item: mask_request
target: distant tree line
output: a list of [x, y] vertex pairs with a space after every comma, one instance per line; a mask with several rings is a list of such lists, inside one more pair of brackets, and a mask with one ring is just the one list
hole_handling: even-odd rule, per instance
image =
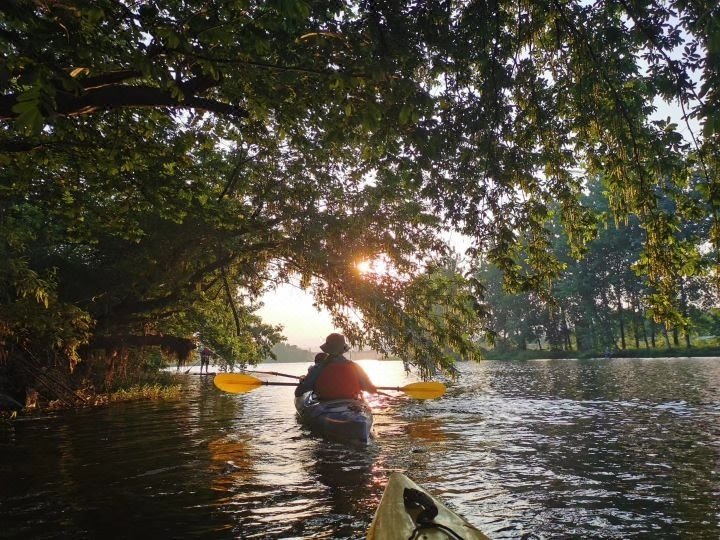
[[[489, 324], [496, 348], [525, 350], [529, 348], [571, 351], [611, 351], [615, 350], [689, 347], [694, 345], [693, 336], [720, 336], [720, 313], [717, 288], [713, 284], [717, 269], [711, 257], [702, 255], [702, 245], [696, 250], [698, 255], [688, 263], [685, 269], [686, 276], [678, 281], [676, 297], [682, 315], [669, 324], [658, 321], [648, 300], [654, 293], [642, 274], [637, 272], [643, 265], [643, 247], [647, 232], [632, 218], [619, 223], [613, 220], [602, 181], [598, 180], [589, 183], [585, 203], [594, 210], [598, 220], [597, 237], [588, 243], [584, 257], [578, 260], [570, 256], [564, 234], [559, 226], [555, 230], [554, 254], [566, 266], [561, 277], [553, 282], [551, 295], [543, 295], [533, 291], [508, 292], [504, 287], [504, 274], [495, 265], [488, 263], [476, 268], [475, 277], [484, 285]], [[701, 244], [707, 233], [708, 221], [703, 218], [684, 224], [675, 231], [675, 242], [691, 245]], [[669, 201], [663, 201], [669, 212], [673, 210]], [[690, 199], [694, 184], [688, 191]]]
[[303, 349], [297, 346], [284, 343], [278, 343], [273, 346], [272, 351], [274, 358], [270, 356], [266, 357], [265, 361], [275, 360], [279, 362], [296, 362], [313, 363], [315, 354], [311, 351]]

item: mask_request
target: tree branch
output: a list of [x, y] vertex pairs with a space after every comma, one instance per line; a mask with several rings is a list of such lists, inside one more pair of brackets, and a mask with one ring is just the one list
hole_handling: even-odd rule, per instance
[[104, 349], [107, 351], [112, 351], [119, 350], [130, 347], [159, 346], [165, 351], [173, 354], [181, 359], [187, 359], [190, 353], [196, 346], [192, 339], [174, 336], [156, 335], [117, 335], [115, 336], [97, 336], [88, 344], [79, 349], [83, 352], [99, 349]]
[[229, 305], [231, 309], [236, 327], [236, 332], [239, 337], [242, 333], [242, 326], [238, 312], [232, 293], [228, 279], [226, 268], [222, 266], [221, 270], [224, 288]]
[[118, 70], [120, 71], [111, 72], [96, 76], [79, 79], [81, 86], [86, 90], [95, 89], [116, 84], [142, 76], [141, 72], [134, 70]]
[[149, 299], [143, 298], [136, 298], [128, 299], [111, 309], [110, 312], [98, 317], [98, 320], [111, 319], [115, 322], [125, 323], [132, 321], [135, 315], [151, 313], [180, 301], [186, 294], [194, 290], [198, 284], [216, 272], [244, 257], [250, 257], [254, 254], [270, 249], [277, 248], [277, 241], [265, 241], [246, 246], [247, 250], [241, 254], [231, 253], [204, 266], [186, 278], [182, 284], [172, 288], [166, 295]]
[[[111, 85], [91, 89], [78, 96], [63, 93], [56, 95], [56, 102], [55, 113], [62, 116], [78, 116], [90, 114], [100, 111], [122, 108], [162, 107], [196, 109], [236, 117], [246, 117], [248, 113], [241, 107], [211, 99], [192, 96], [181, 98], [173, 96], [169, 91], [149, 86]], [[11, 120], [19, 115], [12, 110], [17, 102], [19, 94], [0, 95], [0, 120]]]

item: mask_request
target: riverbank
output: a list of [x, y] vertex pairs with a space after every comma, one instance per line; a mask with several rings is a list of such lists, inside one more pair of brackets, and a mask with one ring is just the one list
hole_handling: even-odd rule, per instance
[[602, 358], [651, 358], [684, 357], [720, 357], [720, 347], [694, 347], [686, 348], [678, 348], [632, 349], [616, 350], [609, 354], [602, 351], [584, 351], [580, 352], [573, 350], [568, 351], [558, 350], [544, 350], [532, 349], [522, 350], [492, 349], [484, 351], [484, 355], [487, 360], [523, 360], [546, 359], [567, 359], [572, 358], [579, 359]]
[[115, 380], [112, 385], [100, 390], [91, 385], [86, 385], [71, 392], [66, 392], [62, 398], [54, 399], [49, 399], [44, 396], [42, 388], [32, 389], [27, 393], [23, 404], [14, 399], [7, 395], [7, 402], [9, 406], [0, 408], [0, 417], [13, 417], [17, 414], [32, 414], [63, 410], [106, 406], [113, 403], [178, 399], [182, 396], [182, 382], [177, 374], [164, 372], [150, 373], [146, 372], [140, 375]]

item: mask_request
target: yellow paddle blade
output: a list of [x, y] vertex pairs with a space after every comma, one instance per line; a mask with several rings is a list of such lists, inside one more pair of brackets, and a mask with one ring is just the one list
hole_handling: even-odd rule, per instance
[[264, 384], [262, 380], [252, 376], [244, 374], [230, 373], [222, 373], [216, 375], [213, 381], [216, 387], [226, 392], [235, 393], [244, 393], [249, 392], [258, 388]]
[[434, 399], [442, 397], [446, 391], [446, 387], [443, 383], [437, 382], [430, 381], [426, 382], [421, 382], [411, 383], [398, 389], [414, 399]]
[[429, 382], [418, 382], [409, 384], [402, 387], [401, 390], [408, 395], [416, 399], [435, 399], [444, 395], [446, 388], [444, 384], [439, 382], [427, 381]]

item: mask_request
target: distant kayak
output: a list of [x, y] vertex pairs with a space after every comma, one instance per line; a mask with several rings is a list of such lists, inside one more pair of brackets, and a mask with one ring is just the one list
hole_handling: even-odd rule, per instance
[[475, 540], [489, 540], [488, 537], [461, 517], [449, 509], [438, 500], [403, 474], [395, 472], [391, 475], [367, 535], [367, 540], [445, 540], [452, 539]]
[[373, 414], [368, 404], [363, 399], [346, 399], [322, 401], [317, 400], [312, 392], [308, 392], [295, 398], [295, 405], [300, 421], [315, 432], [327, 438], [345, 442], [352, 442], [367, 443], [372, 436]]

